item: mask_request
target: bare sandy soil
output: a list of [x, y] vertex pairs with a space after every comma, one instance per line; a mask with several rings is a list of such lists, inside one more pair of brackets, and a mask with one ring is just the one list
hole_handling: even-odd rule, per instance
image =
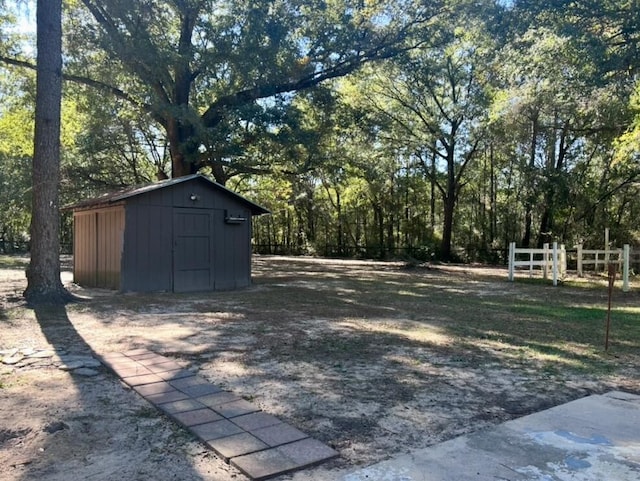
[[[528, 320], [506, 305], [537, 301], [545, 305], [603, 306], [603, 289], [555, 288], [537, 283], [507, 283], [504, 269], [408, 267], [400, 263], [261, 257], [254, 260], [254, 286], [241, 291], [198, 294], [126, 294], [74, 286], [68, 271], [62, 276], [72, 291], [88, 300], [59, 308], [27, 309], [20, 295], [26, 285], [21, 267], [0, 269], [0, 356], [11, 361], [0, 365], [0, 480], [245, 480], [241, 474], [217, 458], [186, 431], [170, 422], [105, 369], [88, 365], [87, 376], [69, 364], [96, 354], [143, 347], [173, 358], [222, 387], [239, 395], [340, 451], [340, 459], [281, 479], [309, 480], [332, 479], [338, 471], [369, 464], [586, 395], [616, 389], [640, 392], [636, 339], [614, 356], [602, 354], [592, 338], [553, 342], [553, 326], [531, 334], [508, 326]], [[617, 301], [625, 309], [640, 305], [637, 289]]]

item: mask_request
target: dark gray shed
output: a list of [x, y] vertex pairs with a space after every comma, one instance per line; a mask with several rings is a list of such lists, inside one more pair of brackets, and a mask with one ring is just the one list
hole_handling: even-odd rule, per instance
[[269, 211], [201, 175], [191, 175], [115, 192], [69, 206], [67, 210], [73, 210], [74, 226], [74, 281], [80, 285], [141, 292], [156, 291], [186, 292], [231, 289], [248, 286], [251, 280], [251, 216], [265, 214]]

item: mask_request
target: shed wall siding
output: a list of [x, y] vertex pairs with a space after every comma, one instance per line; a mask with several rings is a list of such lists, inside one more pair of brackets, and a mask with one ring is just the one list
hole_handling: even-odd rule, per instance
[[73, 272], [74, 282], [83, 286], [92, 287], [96, 287], [97, 261], [97, 251], [96, 247], [97, 239], [96, 233], [97, 225], [97, 213], [93, 211], [89, 212], [80, 212], [74, 213], [74, 259]]
[[150, 292], [155, 291], [172, 291], [172, 210], [170, 206], [152, 205], [145, 202], [140, 202], [145, 196], [133, 199], [127, 204], [126, 215], [125, 245], [123, 261], [121, 290], [128, 291]]
[[[232, 289], [249, 286], [251, 277], [250, 264], [251, 255], [250, 240], [250, 212], [237, 205], [226, 204], [227, 209], [215, 211], [216, 224], [215, 241], [216, 248], [215, 253], [215, 283], [216, 289]], [[231, 210], [236, 217], [244, 217], [246, 221], [236, 224], [225, 224], [225, 215]]]
[[116, 289], [120, 289], [120, 273], [122, 254], [124, 222], [124, 209], [122, 205], [114, 207], [74, 213], [74, 281], [83, 286]]

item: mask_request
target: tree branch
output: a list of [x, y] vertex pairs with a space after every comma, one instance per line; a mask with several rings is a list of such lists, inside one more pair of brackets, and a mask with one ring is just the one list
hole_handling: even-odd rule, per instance
[[[65, 80], [88, 86], [109, 93], [138, 107], [149, 113], [152, 113], [152, 107], [148, 104], [142, 103], [126, 92], [118, 88], [96, 80], [87, 77], [65, 73], [63, 71], [62, 78]], [[29, 69], [35, 71], [37, 69], [36, 65], [27, 61], [4, 56], [0, 56], [0, 62], [7, 64]]]

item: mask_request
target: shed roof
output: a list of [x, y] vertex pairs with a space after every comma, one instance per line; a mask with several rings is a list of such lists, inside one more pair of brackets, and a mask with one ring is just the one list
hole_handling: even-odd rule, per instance
[[212, 189], [232, 197], [238, 201], [246, 205], [251, 211], [252, 215], [268, 214], [270, 211], [250, 201], [244, 197], [200, 174], [195, 174], [161, 181], [144, 185], [134, 186], [119, 190], [114, 192], [106, 193], [98, 197], [78, 202], [64, 207], [64, 210], [75, 210], [103, 206], [107, 206], [130, 198], [136, 196], [185, 182], [193, 181], [204, 182]]

